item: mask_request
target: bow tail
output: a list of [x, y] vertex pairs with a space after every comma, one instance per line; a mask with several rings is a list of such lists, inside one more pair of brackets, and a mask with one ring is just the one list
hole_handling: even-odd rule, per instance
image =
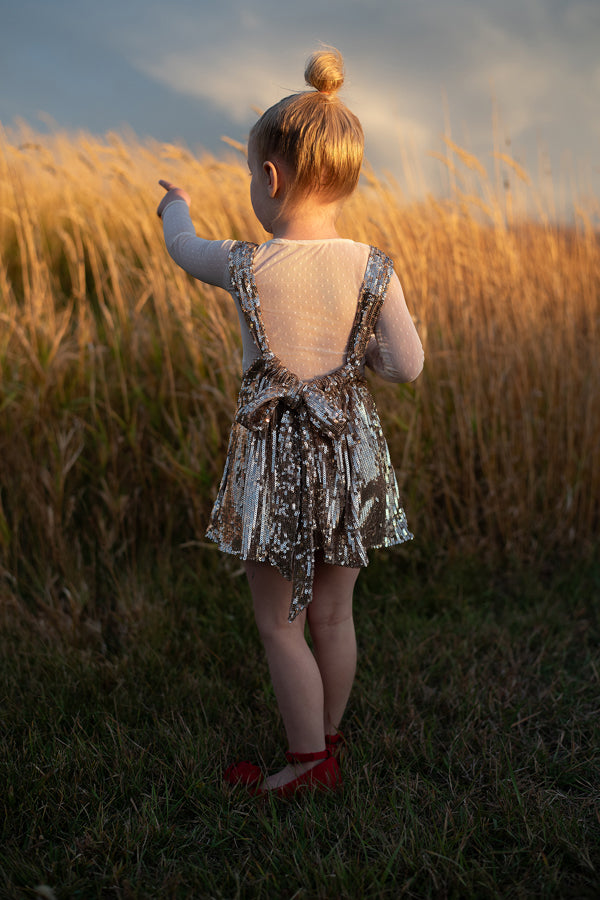
[[[317, 480], [316, 449], [312, 430], [318, 417], [308, 404], [285, 409], [275, 427], [274, 421], [278, 398], [265, 391], [260, 404], [253, 399], [239, 409], [237, 420], [250, 429], [264, 428], [269, 437], [264, 440], [271, 457], [268, 462], [271, 530], [268, 555], [269, 562], [277, 567], [285, 579], [292, 581], [292, 596], [288, 619], [290, 623], [305, 609], [312, 599], [315, 563], [314, 556], [314, 491]], [[330, 430], [340, 425], [332, 418], [328, 422]]]
[[300, 439], [302, 446], [300, 473], [300, 511], [292, 569], [292, 598], [288, 619], [290, 623], [305, 609], [312, 600], [315, 562], [314, 557], [314, 489], [316, 472], [313, 441], [305, 418], [300, 427]]
[[278, 428], [271, 432], [274, 436], [270, 450], [272, 457], [270, 461], [271, 481], [270, 509], [272, 522], [272, 527], [269, 544], [269, 561], [276, 566], [284, 577], [289, 580], [293, 580], [294, 557], [301, 517], [300, 498], [302, 493], [301, 474], [299, 463], [300, 448], [299, 439], [291, 411], [286, 409], [281, 418]]

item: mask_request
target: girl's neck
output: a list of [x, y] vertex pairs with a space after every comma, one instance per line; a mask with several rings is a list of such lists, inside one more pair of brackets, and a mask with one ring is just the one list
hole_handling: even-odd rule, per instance
[[272, 234], [274, 238], [279, 238], [291, 240], [320, 240], [340, 237], [336, 227], [336, 223], [339, 213], [339, 204], [301, 204], [278, 218], [273, 224]]

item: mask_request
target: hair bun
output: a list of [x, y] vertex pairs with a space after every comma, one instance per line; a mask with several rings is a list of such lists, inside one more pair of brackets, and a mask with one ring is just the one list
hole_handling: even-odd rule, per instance
[[344, 80], [343, 58], [341, 54], [336, 48], [328, 46], [312, 54], [307, 62], [305, 70], [305, 79], [307, 84], [324, 93], [335, 93], [342, 87]]

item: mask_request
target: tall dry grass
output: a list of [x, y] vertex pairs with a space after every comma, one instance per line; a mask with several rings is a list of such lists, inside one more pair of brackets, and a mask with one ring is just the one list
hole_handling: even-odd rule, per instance
[[[5, 589], [14, 596], [52, 605], [58, 596], [77, 616], [86, 605], [114, 602], [107, 587], [117, 572], [146, 558], [167, 559], [174, 548], [200, 540], [219, 477], [239, 379], [241, 358], [235, 311], [226, 294], [189, 279], [166, 255], [155, 210], [160, 195], [159, 176], [183, 183], [194, 198], [192, 213], [200, 235], [263, 240], [249, 204], [246, 168], [242, 159], [195, 158], [185, 149], [112, 133], [102, 140], [85, 135], [45, 137], [25, 129], [0, 136], [0, 559]], [[599, 337], [600, 249], [594, 219], [581, 213], [570, 226], [557, 225], [542, 212], [526, 220], [517, 215], [519, 196], [535, 201], [527, 175], [508, 157], [497, 155], [505, 183], [488, 177], [480, 162], [448, 141], [447, 166], [455, 186], [450, 200], [406, 203], [393, 183], [369, 175], [345, 209], [340, 230], [349, 237], [379, 245], [393, 257], [425, 345], [427, 367], [416, 385], [405, 387], [373, 383], [414, 531], [423, 555], [459, 550], [538, 563], [589, 552], [598, 538], [600, 486]]]

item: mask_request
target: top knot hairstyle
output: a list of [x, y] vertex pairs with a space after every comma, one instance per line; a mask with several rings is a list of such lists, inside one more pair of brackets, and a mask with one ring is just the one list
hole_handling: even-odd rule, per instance
[[344, 82], [344, 72], [342, 55], [334, 48], [327, 48], [312, 54], [306, 64], [304, 75], [306, 83], [314, 88], [319, 92], [330, 94], [337, 92], [342, 86]]
[[269, 108], [254, 125], [250, 133], [249, 143], [261, 163], [274, 158], [279, 160], [291, 170], [293, 178], [286, 197], [286, 205], [311, 194], [319, 195], [324, 201], [335, 202], [349, 196], [357, 185], [363, 160], [364, 136], [359, 120], [336, 96], [344, 81], [343, 58], [333, 46], [314, 52], [306, 63], [305, 82], [314, 89], [290, 95]]

